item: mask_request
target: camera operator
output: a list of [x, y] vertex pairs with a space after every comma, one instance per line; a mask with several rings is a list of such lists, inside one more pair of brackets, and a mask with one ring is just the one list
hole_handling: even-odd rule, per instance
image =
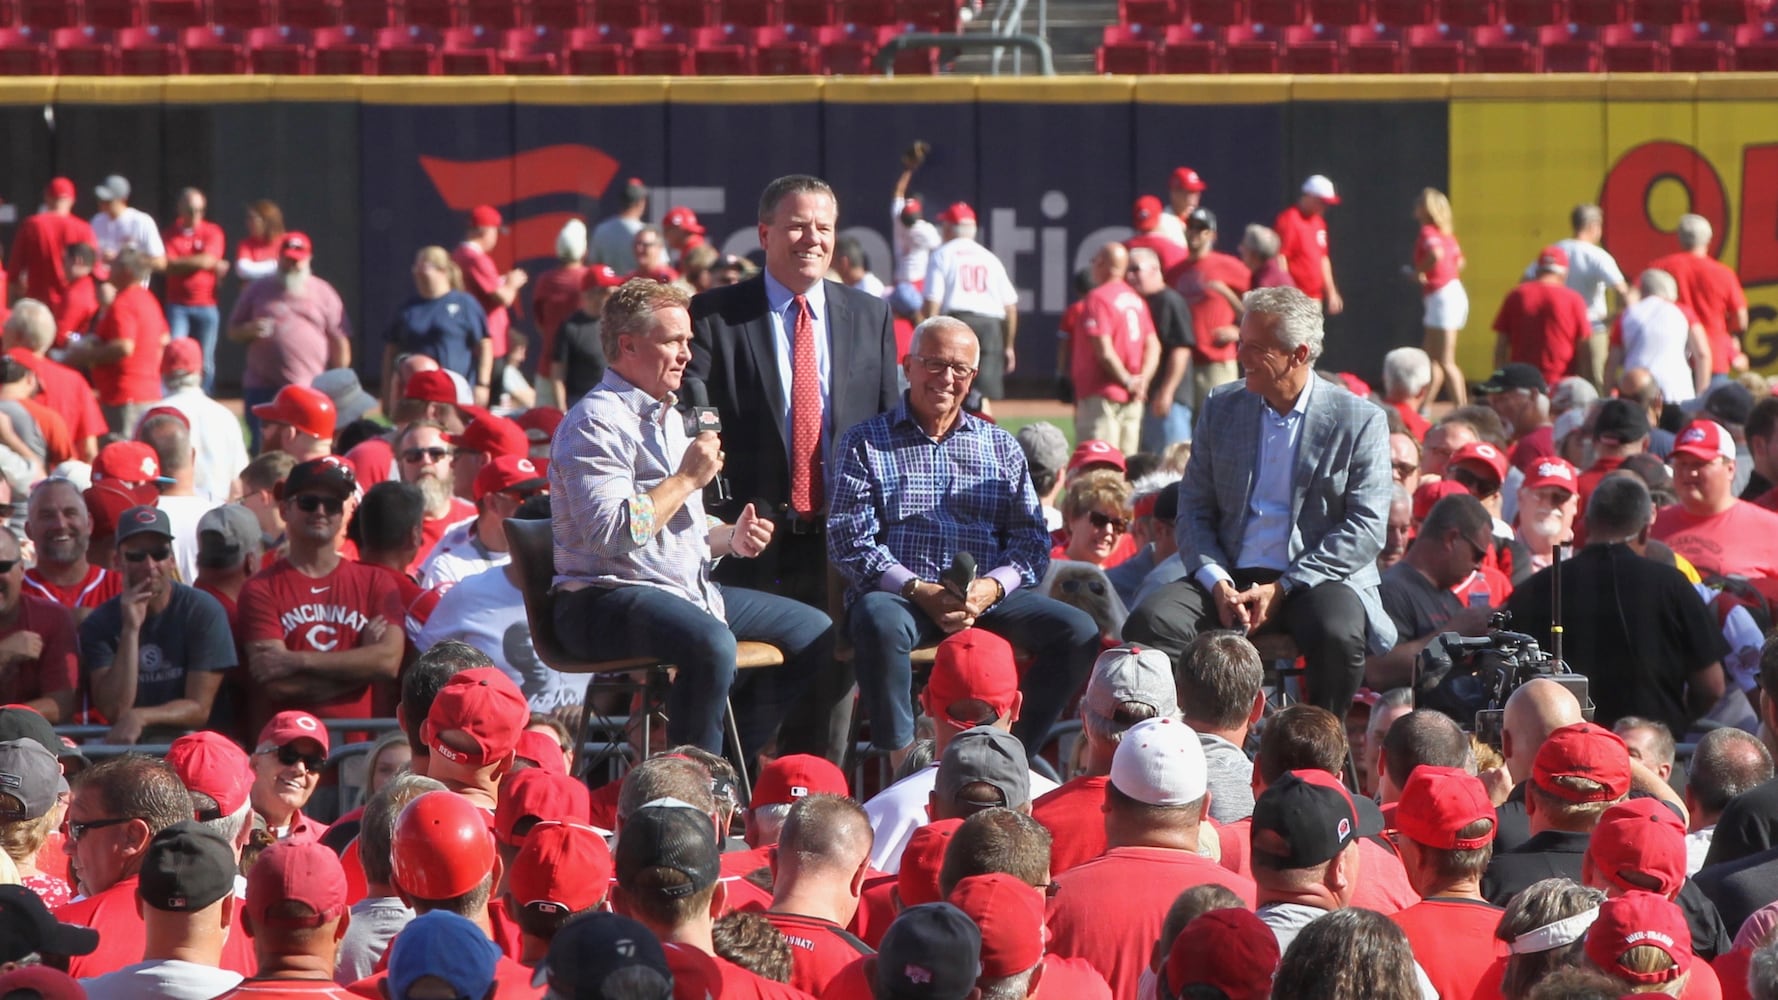
[[1380, 590], [1382, 606], [1394, 623], [1400, 639], [1390, 652], [1369, 658], [1366, 665], [1366, 685], [1377, 691], [1412, 685], [1416, 659], [1433, 638], [1451, 630], [1467, 635], [1485, 635], [1492, 612], [1488, 606], [1466, 607], [1452, 591], [1478, 570], [1491, 545], [1492, 516], [1476, 497], [1461, 493], [1437, 501], [1401, 560], [1383, 573]]
[[[1720, 663], [1727, 646], [1698, 593], [1677, 570], [1642, 557], [1654, 511], [1648, 491], [1635, 476], [1617, 472], [1601, 481], [1585, 507], [1587, 546], [1560, 566], [1565, 655], [1573, 670], [1588, 677], [1598, 723], [1608, 726], [1627, 715], [1663, 721], [1675, 734], [1687, 732], [1692, 721], [1710, 711], [1725, 693], [1725, 678]], [[1551, 649], [1555, 571], [1545, 568], [1516, 589], [1507, 606], [1517, 628]]]

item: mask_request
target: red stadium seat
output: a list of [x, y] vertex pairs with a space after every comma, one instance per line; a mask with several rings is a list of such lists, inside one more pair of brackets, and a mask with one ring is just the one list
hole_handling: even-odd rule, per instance
[[564, 32], [576, 28], [584, 27], [592, 22], [593, 7], [590, 0], [531, 0], [529, 6], [530, 24]]
[[870, 75], [874, 73], [874, 60], [877, 50], [876, 32], [873, 28], [852, 24], [818, 26], [814, 30], [819, 50], [818, 55], [821, 72], [833, 75]]
[[689, 33], [690, 30], [714, 24], [709, 0], [656, 0], [656, 15], [659, 23], [672, 25]]
[[1245, 0], [1190, 0], [1187, 15], [1190, 21], [1216, 27], [1230, 27], [1246, 24], [1249, 19]]
[[462, 0], [401, 0], [398, 25], [413, 26], [441, 30], [457, 27], [465, 23]]
[[1697, 20], [1723, 26], [1729, 26], [1756, 22], [1758, 18], [1759, 4], [1756, 0], [1697, 0]]
[[1597, 32], [1586, 25], [1572, 24], [1542, 27], [1537, 34], [1544, 72], [1559, 73], [1596, 73], [1600, 71], [1601, 61]]
[[1378, 24], [1361, 24], [1345, 27], [1346, 68], [1348, 72], [1362, 74], [1387, 74], [1402, 73], [1404, 66], [1401, 30]]
[[1566, 0], [1504, 0], [1503, 15], [1505, 22], [1527, 28], [1567, 23], [1569, 19]]
[[1158, 60], [1158, 47], [1153, 33], [1142, 24], [1110, 25], [1103, 28], [1102, 41], [1096, 53], [1096, 71], [1103, 74], [1145, 75], [1155, 73]]
[[441, 68], [439, 57], [440, 40], [437, 32], [429, 28], [417, 26], [378, 28], [374, 33], [373, 45], [379, 76], [421, 76], [438, 75]]
[[1344, 72], [1341, 39], [1337, 29], [1321, 25], [1293, 25], [1280, 30], [1278, 34], [1283, 50], [1282, 69], [1287, 73], [1299, 75], [1326, 75]]
[[1274, 27], [1281, 27], [1303, 24], [1307, 17], [1307, 9], [1304, 0], [1248, 0], [1249, 17], [1253, 22]]
[[139, 26], [145, 22], [144, 0], [86, 0], [85, 25], [100, 29], [113, 30]]
[[368, 30], [372, 30], [394, 26], [398, 23], [394, 0], [341, 0], [341, 23]]
[[203, 26], [211, 23], [211, 17], [206, 0], [148, 0], [146, 8], [146, 19], [149, 24], [162, 28], [175, 29]]
[[1663, 27], [1696, 22], [1699, 18], [1696, 0], [1631, 0], [1630, 18], [1632, 22], [1650, 26]]
[[716, 0], [716, 24], [734, 24], [741, 27], [754, 28], [777, 26], [784, 23], [779, 0]]
[[1181, 5], [1177, 0], [1120, 0], [1120, 23], [1127, 25], [1142, 25], [1155, 31], [1162, 31], [1168, 26], [1179, 23], [1182, 14]]
[[17, 13], [18, 25], [45, 31], [52, 31], [56, 29], [81, 26], [87, 22], [82, 0], [20, 0]]
[[1436, 23], [1436, 18], [1433, 13], [1431, 0], [1376, 0], [1373, 6], [1375, 19], [1384, 26], [1404, 28]]
[[1162, 72], [1173, 74], [1209, 74], [1222, 72], [1222, 50], [1215, 29], [1202, 24], [1176, 24], [1168, 27], [1164, 36], [1160, 59]]
[[448, 28], [438, 33], [439, 67], [444, 76], [479, 76], [494, 75], [500, 72], [500, 52], [503, 42], [500, 31], [474, 27]]
[[629, 70], [627, 37], [624, 33], [607, 25], [568, 29], [564, 46], [567, 73], [574, 75], [609, 76], [626, 74]]
[[216, 75], [240, 74], [247, 72], [247, 60], [240, 30], [219, 26], [187, 27], [179, 35], [179, 45], [184, 50], [187, 68], [191, 74]]
[[1526, 32], [1511, 24], [1477, 26], [1470, 31], [1471, 50], [1468, 68], [1470, 72], [1497, 73], [1535, 73], [1541, 70], [1540, 52], [1532, 43]]
[[1374, 21], [1369, 0], [1309, 0], [1309, 19], [1314, 23], [1343, 27], [1368, 25]]
[[794, 25], [755, 26], [752, 30], [751, 39], [755, 62], [754, 72], [759, 75], [812, 75], [818, 72], [814, 31]]
[[276, 23], [276, 10], [272, 0], [212, 0], [211, 19], [216, 25], [242, 30], [270, 26]]
[[249, 28], [245, 37], [250, 72], [258, 74], [307, 75], [314, 73], [314, 59], [311, 49], [313, 42], [307, 29], [286, 26]]
[[32, 76], [49, 75], [54, 72], [54, 63], [44, 38], [32, 28], [0, 28], [0, 76]]
[[959, 27], [958, 14], [959, 0], [899, 0], [897, 20], [913, 26], [916, 31], [939, 33], [955, 33]]
[[1600, 27], [1621, 23], [1627, 19], [1627, 3], [1623, 0], [1568, 0], [1568, 20], [1577, 26]]
[[124, 76], [153, 76], [180, 75], [186, 72], [183, 53], [179, 47], [176, 33], [152, 27], [135, 27], [118, 30], [114, 39], [118, 51], [119, 71]]
[[550, 76], [561, 72], [563, 39], [554, 29], [543, 27], [506, 28], [498, 33], [500, 67], [504, 74], [520, 76]]
[[1778, 72], [1778, 22], [1767, 21], [1757, 24], [1737, 25], [1734, 34], [1735, 70], [1742, 72]]
[[1668, 50], [1660, 29], [1638, 23], [1608, 26], [1599, 31], [1603, 70], [1609, 73], [1641, 73], [1666, 72], [1668, 64]]
[[277, 19], [279, 23], [296, 27], [311, 28], [331, 27], [340, 24], [343, 13], [340, 0], [280, 0], [281, 7]]
[[687, 36], [671, 24], [636, 28], [631, 33], [630, 71], [637, 75], [683, 76], [693, 74]]
[[596, 0], [593, 15], [593, 23], [610, 25], [628, 29], [656, 24], [656, 8], [652, 0]]
[[836, 9], [836, 20], [841, 23], [865, 25], [873, 28], [896, 24], [897, 14], [895, 0], [837, 0]]
[[1262, 24], [1230, 26], [1224, 33], [1224, 59], [1227, 72], [1238, 74], [1271, 74], [1279, 72], [1280, 56], [1277, 33]]
[[313, 33], [313, 58], [314, 72], [318, 75], [375, 75], [377, 62], [371, 55], [371, 33], [350, 25], [316, 28]]
[[829, 26], [835, 24], [835, 13], [832, 0], [783, 0], [781, 18], [784, 23], [811, 28]]
[[702, 76], [732, 76], [751, 75], [753, 71], [753, 59], [750, 47], [750, 36], [746, 29], [733, 25], [718, 25], [694, 29], [691, 33], [692, 58], [695, 74]]
[[527, 26], [531, 10], [530, 4], [516, 2], [512, 0], [468, 0], [464, 8], [464, 23], [473, 26], [498, 31]]
[[88, 27], [66, 27], [55, 29], [51, 35], [51, 44], [55, 57], [55, 72], [60, 75], [76, 75], [99, 76], [116, 75], [118, 71], [117, 53], [112, 41], [110, 32]]
[[1456, 74], [1464, 72], [1467, 64], [1467, 49], [1462, 29], [1440, 24], [1416, 26], [1404, 29], [1404, 51], [1407, 72], [1420, 73]]
[[1669, 67], [1672, 72], [1686, 73], [1725, 72], [1733, 67], [1733, 54], [1730, 47], [1732, 30], [1726, 33], [1707, 22], [1677, 25], [1669, 29], [1668, 45], [1669, 53]]
[[1501, 19], [1501, 12], [1495, 0], [1436, 0], [1436, 22], [1463, 27], [1473, 27], [1499, 23]]

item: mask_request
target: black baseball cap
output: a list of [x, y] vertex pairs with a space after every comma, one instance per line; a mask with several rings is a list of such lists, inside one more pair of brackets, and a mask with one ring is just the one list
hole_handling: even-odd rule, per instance
[[282, 500], [306, 493], [320, 493], [336, 496], [343, 500], [353, 494], [357, 488], [356, 478], [352, 466], [339, 456], [328, 455], [297, 464], [278, 489], [278, 499]]
[[1361, 835], [1359, 814], [1351, 795], [1334, 775], [1318, 770], [1297, 770], [1288, 772], [1266, 788], [1254, 806], [1251, 831], [1251, 855], [1254, 866], [1284, 870], [1316, 867], [1335, 857]]
[[128, 508], [118, 517], [114, 540], [118, 543], [137, 535], [148, 534], [156, 535], [171, 540], [174, 536], [169, 519], [166, 513], [153, 506], [140, 505]]
[[34, 891], [19, 885], [0, 885], [0, 963], [18, 961], [34, 953], [49, 956], [77, 956], [91, 954], [99, 944], [99, 932], [92, 928], [57, 921]]
[[1207, 208], [1200, 206], [1190, 211], [1185, 220], [1186, 227], [1217, 231], [1217, 220], [1213, 212]]
[[1491, 373], [1488, 379], [1477, 386], [1477, 391], [1483, 394], [1492, 394], [1506, 391], [1523, 389], [1548, 394], [1548, 387], [1540, 371], [1532, 365], [1521, 363], [1511, 363]]
[[966, 913], [950, 903], [936, 902], [911, 907], [901, 912], [887, 929], [877, 954], [875, 985], [877, 1000], [965, 1000], [974, 989], [981, 971], [981, 931]]
[[1717, 386], [1709, 391], [1702, 405], [1702, 412], [1721, 424], [1743, 426], [1749, 421], [1754, 404], [1752, 394], [1746, 387], [1736, 382], [1729, 382]]
[[0, 708], [0, 741], [23, 739], [32, 740], [59, 757], [73, 752], [66, 748], [47, 719], [41, 714], [30, 708], [20, 705], [8, 705]]
[[713, 885], [720, 875], [720, 853], [712, 817], [678, 798], [652, 800], [626, 819], [619, 834], [614, 860], [617, 879], [626, 892], [637, 893], [636, 880], [645, 872], [656, 869], [676, 871], [687, 877], [687, 884], [652, 890], [670, 898], [681, 898], [694, 895]]
[[155, 834], [147, 847], [139, 874], [138, 894], [143, 903], [163, 912], [195, 912], [203, 910], [233, 892], [238, 862], [232, 846], [215, 833], [190, 819], [172, 825]]
[[1650, 428], [1646, 411], [1640, 406], [1626, 399], [1614, 398], [1602, 402], [1595, 418], [1593, 435], [1597, 439], [1609, 439], [1625, 444], [1641, 440], [1648, 436]]
[[[627, 976], [624, 997], [651, 997], [655, 1000], [670, 1000], [673, 994], [673, 977], [663, 949], [654, 932], [631, 918], [610, 912], [596, 911], [574, 917], [556, 931], [544, 960], [536, 966], [532, 986], [547, 987], [553, 995], [572, 1000], [607, 1000], [606, 981], [614, 974], [626, 969], [647, 970]], [[655, 986], [652, 995], [644, 981]]]

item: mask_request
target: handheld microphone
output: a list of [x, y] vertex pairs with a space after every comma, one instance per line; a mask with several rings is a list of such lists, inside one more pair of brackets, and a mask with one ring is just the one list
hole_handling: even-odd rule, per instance
[[969, 590], [977, 576], [977, 566], [974, 558], [969, 552], [958, 552], [954, 557], [949, 568], [941, 573], [939, 582], [960, 599], [967, 599]]
[[[682, 380], [682, 392], [689, 409], [688, 434], [693, 436], [706, 431], [720, 433], [722, 429], [720, 414], [718, 410], [710, 405], [707, 388], [702, 379], [687, 377]], [[712, 501], [719, 503], [732, 499], [727, 478], [719, 473], [711, 482]]]

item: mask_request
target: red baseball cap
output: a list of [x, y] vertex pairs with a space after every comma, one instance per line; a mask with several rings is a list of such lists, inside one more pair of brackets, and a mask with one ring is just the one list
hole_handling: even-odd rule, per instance
[[977, 221], [976, 215], [972, 207], [964, 202], [957, 202], [952, 204], [939, 214], [938, 221], [945, 224], [972, 223]]
[[[998, 717], [1013, 711], [1019, 690], [1018, 673], [1011, 646], [1005, 639], [984, 629], [967, 628], [945, 638], [936, 649], [934, 662], [925, 692], [925, 702], [933, 716], [943, 715], [949, 718], [948, 706], [964, 700], [977, 700], [987, 703]], [[954, 719], [959, 723], [975, 724], [974, 719]]]
[[679, 228], [695, 234], [703, 234], [707, 231], [700, 223], [695, 213], [687, 207], [681, 206], [675, 206], [668, 211], [663, 220], [664, 226]]
[[[1613, 801], [1626, 795], [1630, 789], [1631, 775], [1629, 751], [1620, 736], [1594, 723], [1583, 722], [1556, 729], [1537, 750], [1533, 763], [1532, 781], [1538, 789], [1559, 799], [1576, 803]], [[1603, 786], [1600, 791], [1590, 793], [1557, 785], [1555, 780], [1561, 778], [1585, 778]]]
[[71, 179], [64, 177], [54, 177], [48, 183], [45, 190], [46, 197], [50, 199], [73, 198], [77, 196], [76, 188]]
[[1412, 501], [1412, 517], [1415, 522], [1424, 521], [1438, 501], [1449, 496], [1468, 494], [1468, 490], [1460, 484], [1448, 479], [1441, 479], [1422, 483], [1415, 490]]
[[279, 245], [279, 254], [281, 258], [296, 261], [304, 261], [312, 258], [313, 251], [312, 242], [305, 233], [293, 231], [285, 234]]
[[1561, 246], [1552, 244], [1546, 247], [1540, 252], [1538, 260], [1538, 268], [1542, 271], [1549, 271], [1558, 269], [1565, 270], [1569, 267], [1569, 256]]
[[1645, 890], [1670, 898], [1678, 892], [1687, 875], [1686, 829], [1674, 813], [1656, 798], [1631, 799], [1613, 806], [1604, 812], [1590, 838], [1586, 856], [1599, 876], [1622, 891]]
[[299, 710], [286, 710], [273, 716], [262, 729], [256, 743], [256, 747], [282, 747], [300, 739], [308, 739], [318, 743], [323, 753], [330, 751], [329, 735], [325, 726], [315, 715]]
[[1725, 427], [1711, 419], [1703, 418], [1694, 421], [1683, 429], [1677, 438], [1671, 453], [1675, 455], [1683, 454], [1705, 461], [1720, 458], [1733, 460], [1736, 455], [1736, 447], [1732, 437]]
[[[453, 676], [437, 696], [421, 729], [421, 738], [431, 753], [451, 762], [478, 767], [492, 763], [512, 753], [529, 720], [529, 705], [524, 696], [510, 678], [498, 668], [482, 667], [461, 672]], [[458, 731], [475, 745], [473, 750], [458, 749], [445, 742], [441, 736], [448, 731]]]
[[898, 892], [903, 909], [922, 904], [943, 901], [939, 889], [939, 877], [946, 849], [955, 833], [962, 824], [962, 819], [949, 819], [932, 822], [916, 830], [911, 836], [903, 853], [897, 877]]
[[143, 423], [154, 417], [161, 416], [170, 416], [176, 418], [189, 430], [191, 429], [190, 419], [184, 412], [173, 406], [167, 405], [160, 405], [151, 408], [143, 413], [137, 423], [138, 433]]
[[203, 358], [201, 344], [194, 337], [183, 337], [170, 341], [165, 347], [160, 370], [163, 376], [177, 372], [198, 373], [202, 371]]
[[1159, 226], [1164, 208], [1159, 198], [1151, 195], [1145, 195], [1137, 199], [1133, 208], [1133, 227], [1139, 232], [1144, 233], [1151, 232]]
[[132, 485], [114, 481], [107, 481], [96, 484], [83, 492], [83, 498], [89, 514], [92, 536], [101, 537], [115, 534], [118, 521], [125, 511], [137, 506], [152, 506], [156, 501], [158, 494], [154, 486], [147, 484]]
[[512, 420], [526, 431], [528, 439], [535, 443], [549, 441], [565, 417], [562, 410], [554, 407], [541, 406], [530, 408]]
[[[1396, 827], [1402, 835], [1423, 846], [1446, 851], [1479, 849], [1493, 841], [1498, 820], [1496, 810], [1479, 779], [1460, 768], [1420, 765], [1412, 771], [1402, 791], [1395, 813]], [[1458, 836], [1464, 828], [1485, 819], [1491, 824], [1485, 834], [1467, 839]]]
[[407, 893], [425, 900], [449, 900], [465, 894], [480, 885], [493, 870], [497, 856], [494, 838], [489, 831], [484, 811], [465, 797], [447, 790], [436, 790], [422, 794], [403, 808], [396, 821], [391, 842], [392, 871], [397, 885]]
[[801, 798], [816, 794], [849, 795], [847, 779], [838, 767], [823, 757], [806, 754], [793, 754], [777, 758], [762, 769], [754, 786], [749, 808], [756, 809], [763, 806], [790, 804]]
[[492, 455], [524, 456], [528, 454], [530, 442], [523, 428], [512, 420], [483, 411], [476, 414], [462, 433], [444, 435], [447, 441], [461, 449]]
[[529, 907], [543, 913], [568, 914], [590, 909], [599, 904], [608, 893], [614, 868], [613, 859], [604, 837], [592, 826], [547, 819], [532, 829], [511, 865], [508, 884], [513, 903], [522, 908]]
[[611, 288], [621, 286], [626, 279], [608, 265], [602, 264], [595, 264], [587, 267], [582, 274], [579, 288], [583, 292], [597, 288]]
[[1207, 185], [1196, 171], [1189, 167], [1181, 166], [1174, 170], [1169, 179], [1169, 186], [1191, 192], [1202, 192], [1207, 190]]
[[[1688, 971], [1693, 959], [1691, 933], [1683, 911], [1671, 901], [1653, 893], [1634, 891], [1600, 904], [1598, 916], [1586, 934], [1584, 951], [1590, 961], [1616, 978], [1635, 984], [1656, 984], [1674, 981]], [[1625, 967], [1620, 960], [1631, 950], [1643, 946], [1656, 947], [1674, 962], [1668, 968], [1653, 972], [1640, 972]]]
[[1507, 457], [1499, 448], [1489, 443], [1477, 441], [1464, 445], [1455, 452], [1449, 461], [1449, 467], [1465, 463], [1475, 463], [1486, 467], [1493, 475], [1497, 483], [1504, 482], [1508, 467]]
[[567, 774], [566, 761], [560, 745], [552, 735], [538, 730], [527, 729], [519, 734], [515, 747], [515, 756], [536, 764], [536, 768], [554, 774]]
[[1275, 933], [1251, 911], [1239, 907], [1211, 910], [1189, 921], [1170, 947], [1163, 971], [1170, 996], [1179, 997], [1189, 985], [1200, 984], [1217, 988], [1231, 1000], [1267, 1000], [1281, 957]]
[[[345, 873], [337, 853], [318, 841], [299, 843], [286, 840], [267, 847], [252, 866], [247, 877], [246, 912], [252, 921], [247, 925], [250, 934], [257, 927], [315, 927], [340, 916], [346, 911], [348, 893]], [[316, 912], [315, 918], [304, 920], [269, 916], [272, 909], [286, 903], [306, 904]]]
[[492, 493], [508, 490], [526, 490], [547, 489], [549, 485], [547, 474], [547, 459], [508, 455], [501, 455], [483, 466], [476, 475], [473, 492], [477, 501]]
[[421, 400], [428, 402], [456, 405], [458, 401], [458, 396], [455, 383], [446, 372], [439, 370], [431, 370], [417, 373], [411, 376], [406, 383], [404, 391], [405, 398]]
[[1109, 443], [1099, 439], [1089, 439], [1078, 444], [1069, 461], [1066, 472], [1071, 476], [1091, 466], [1102, 465], [1112, 468], [1119, 472], [1125, 472], [1127, 467], [1125, 457], [1121, 451]]
[[272, 402], [253, 406], [252, 413], [261, 420], [287, 424], [299, 431], [317, 439], [331, 439], [336, 428], [337, 410], [332, 400], [326, 393], [308, 386], [286, 385], [278, 391]]
[[1045, 898], [1039, 890], [1010, 874], [992, 873], [963, 878], [952, 890], [949, 901], [974, 921], [981, 933], [980, 960], [982, 977], [998, 979], [1018, 974], [1035, 966], [1044, 954], [1046, 941]]
[[92, 465], [92, 478], [95, 483], [110, 482], [122, 485], [136, 485], [155, 482], [162, 478], [157, 455], [148, 444], [138, 441], [115, 441], [100, 450]]
[[1529, 470], [1523, 488], [1528, 489], [1536, 489], [1552, 486], [1563, 488], [1572, 493], [1578, 493], [1578, 470], [1568, 462], [1558, 457], [1543, 457], [1535, 461]]
[[500, 212], [491, 205], [483, 204], [474, 207], [470, 213], [469, 219], [472, 226], [482, 228], [496, 228], [502, 226], [503, 220]]
[[500, 843], [515, 846], [524, 843], [525, 835], [516, 832], [524, 820], [563, 820], [579, 822], [590, 818], [590, 795], [585, 785], [563, 774], [556, 774], [538, 767], [509, 772], [500, 782], [495, 813], [495, 836]]
[[201, 821], [232, 816], [247, 801], [254, 776], [250, 759], [235, 742], [215, 732], [206, 730], [182, 735], [169, 746], [165, 759], [189, 790], [207, 795], [217, 803], [218, 811], [215, 815], [198, 814], [196, 818]]

